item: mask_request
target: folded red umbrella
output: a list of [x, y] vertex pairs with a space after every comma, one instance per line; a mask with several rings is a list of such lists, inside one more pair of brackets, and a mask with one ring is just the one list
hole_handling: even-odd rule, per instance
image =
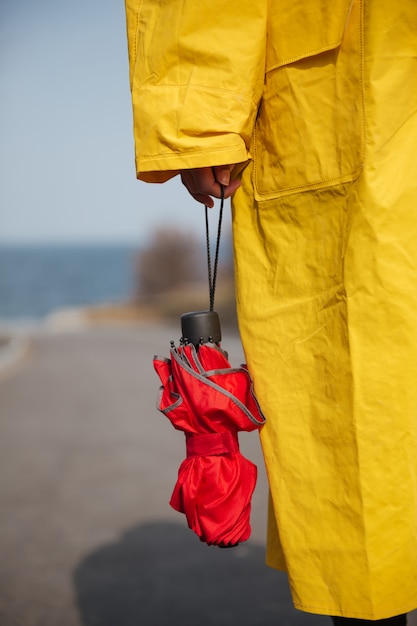
[[162, 382], [157, 407], [167, 416], [175, 428], [185, 432], [187, 456], [179, 468], [178, 477], [170, 502], [174, 509], [185, 514], [190, 528], [208, 545], [231, 546], [248, 539], [250, 535], [250, 520], [251, 498], [256, 483], [257, 467], [239, 452], [238, 431], [251, 431], [260, 427], [265, 421], [255, 397], [250, 376], [245, 366], [232, 368], [225, 353], [216, 342], [208, 341], [200, 345], [184, 342], [178, 348], [171, 344], [170, 358], [155, 356], [154, 367]]

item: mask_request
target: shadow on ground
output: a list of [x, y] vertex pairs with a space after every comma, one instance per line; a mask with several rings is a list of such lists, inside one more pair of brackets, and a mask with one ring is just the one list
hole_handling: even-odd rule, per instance
[[106, 545], [87, 556], [79, 565], [74, 573], [74, 581], [81, 623], [85, 626], [185, 626], [254, 626], [306, 624], [328, 624], [328, 618], [300, 613], [293, 608], [284, 574], [267, 568], [264, 563], [264, 547], [248, 543], [235, 548], [221, 549], [204, 545], [187, 529], [175, 523], [157, 522], [140, 525], [124, 533], [118, 542]]

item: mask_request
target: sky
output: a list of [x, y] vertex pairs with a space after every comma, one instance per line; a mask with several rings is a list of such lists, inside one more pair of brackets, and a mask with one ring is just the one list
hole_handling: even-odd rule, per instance
[[130, 97], [124, 4], [122, 0], [0, 0], [0, 244], [29, 243], [144, 242], [161, 224], [204, 234], [204, 208], [189, 197], [178, 178], [162, 185], [145, 184], [135, 179], [131, 104]]

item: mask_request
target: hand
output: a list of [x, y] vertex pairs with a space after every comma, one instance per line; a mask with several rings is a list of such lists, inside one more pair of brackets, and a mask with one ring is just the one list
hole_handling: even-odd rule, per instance
[[194, 199], [210, 208], [214, 206], [213, 197], [217, 198], [221, 198], [221, 190], [220, 185], [224, 185], [224, 198], [230, 197], [240, 185], [240, 180], [236, 179], [231, 182], [230, 177], [234, 164], [190, 169], [181, 171], [181, 179], [188, 191]]

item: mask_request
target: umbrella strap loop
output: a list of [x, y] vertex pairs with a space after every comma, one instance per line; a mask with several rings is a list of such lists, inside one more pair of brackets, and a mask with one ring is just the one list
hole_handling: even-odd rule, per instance
[[186, 442], [187, 458], [203, 456], [208, 456], [228, 454], [235, 454], [239, 452], [239, 445], [237, 432], [227, 431], [222, 432], [201, 434], [186, 434]]
[[205, 204], [206, 241], [207, 249], [208, 279], [209, 283], [210, 312], [214, 310], [214, 303], [216, 284], [219, 252], [222, 222], [224, 202], [224, 186], [220, 184], [221, 195], [221, 199], [218, 222], [217, 235], [213, 273], [212, 270], [211, 261], [209, 228], [208, 213], [208, 208]]

